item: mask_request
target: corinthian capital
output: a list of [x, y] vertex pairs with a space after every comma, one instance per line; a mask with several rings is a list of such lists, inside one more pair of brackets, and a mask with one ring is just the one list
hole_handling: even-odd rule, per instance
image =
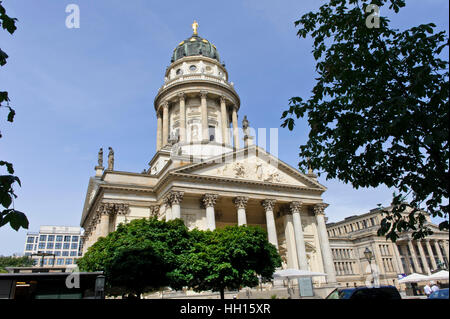
[[150, 217], [158, 217], [159, 215], [160, 206], [158, 205], [153, 205], [151, 206], [150, 207]]
[[181, 92], [177, 94], [178, 97], [180, 101], [182, 100], [186, 100], [185, 99], [186, 96], [184, 92]]
[[185, 192], [179, 191], [174, 191], [170, 193], [170, 198], [172, 205], [175, 204], [180, 204], [183, 199], [184, 193]]
[[163, 199], [163, 202], [166, 207], [170, 207], [171, 205], [171, 194], [166, 195]]
[[221, 95], [220, 98], [220, 103], [226, 103], [226, 97], [223, 95]]
[[292, 213], [296, 213], [298, 212], [299, 214], [303, 206], [303, 203], [299, 201], [294, 201], [290, 203], [289, 206]]
[[317, 215], [325, 215], [324, 211], [326, 207], [330, 206], [329, 205], [325, 203], [319, 203], [315, 205], [314, 206], [314, 213]]
[[248, 197], [240, 196], [235, 198], [234, 199], [234, 203], [238, 209], [245, 209], [249, 198]]
[[200, 92], [200, 97], [202, 98], [206, 98], [208, 93], [207, 91], [203, 90], [201, 91]]
[[202, 199], [203, 205], [206, 207], [214, 207], [216, 203], [216, 201], [218, 197], [218, 195], [214, 194], [205, 194]]
[[261, 204], [264, 207], [265, 211], [269, 211], [269, 210], [273, 211], [273, 210], [276, 200], [272, 199], [266, 199], [262, 201]]

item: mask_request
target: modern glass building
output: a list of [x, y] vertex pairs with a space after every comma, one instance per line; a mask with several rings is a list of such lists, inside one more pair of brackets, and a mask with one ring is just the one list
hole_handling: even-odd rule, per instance
[[[35, 261], [35, 266], [42, 266], [46, 267], [59, 266], [74, 266], [77, 260], [81, 255], [80, 247], [81, 247], [81, 227], [61, 226], [41, 226], [39, 232], [28, 232], [25, 243], [24, 251], [24, 255], [32, 257]], [[42, 256], [42, 252], [47, 256]]]

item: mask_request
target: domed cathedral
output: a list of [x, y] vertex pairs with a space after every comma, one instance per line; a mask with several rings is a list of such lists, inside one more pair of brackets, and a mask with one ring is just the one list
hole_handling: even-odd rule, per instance
[[124, 172], [114, 168], [114, 151], [110, 147], [107, 156], [107, 167], [103, 167], [103, 149], [99, 153], [95, 176], [90, 178], [80, 224], [84, 229], [83, 253], [101, 237], [116, 229], [118, 225], [139, 218], [155, 217], [165, 220], [181, 218], [189, 228], [207, 229], [211, 230], [229, 225], [257, 225], [267, 231], [269, 241], [278, 249], [283, 260], [283, 268], [294, 268], [326, 273], [326, 277], [314, 277], [313, 282], [317, 289], [329, 289], [336, 285], [336, 276], [326, 227], [324, 210], [327, 206], [321, 197], [326, 188], [318, 182], [314, 172], [303, 173], [283, 162], [254, 143], [249, 128], [249, 122], [245, 115], [240, 128], [238, 122], [240, 100], [215, 45], [198, 35], [198, 24], [194, 21], [192, 35], [178, 44], [173, 51], [170, 66], [165, 70], [164, 83], [157, 93], [154, 102], [156, 117], [156, 152], [143, 172]]

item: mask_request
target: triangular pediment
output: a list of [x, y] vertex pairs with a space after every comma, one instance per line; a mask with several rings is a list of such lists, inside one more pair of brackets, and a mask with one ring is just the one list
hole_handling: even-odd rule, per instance
[[274, 184], [294, 186], [301, 188], [311, 188], [323, 190], [327, 189], [314, 179], [309, 177], [261, 149], [255, 146], [247, 149], [243, 149], [212, 158], [200, 163], [196, 163], [188, 165], [174, 171], [172, 173], [178, 173], [209, 177], [213, 177]]

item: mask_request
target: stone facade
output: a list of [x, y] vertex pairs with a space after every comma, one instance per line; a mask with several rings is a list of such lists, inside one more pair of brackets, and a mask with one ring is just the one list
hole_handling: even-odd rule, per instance
[[[335, 286], [336, 279], [324, 216], [325, 205], [321, 197], [326, 188], [318, 183], [314, 174], [304, 174], [284, 163], [258, 146], [248, 143], [240, 147], [238, 116], [240, 99], [228, 77], [225, 67], [216, 59], [200, 55], [183, 57], [173, 62], [166, 71], [164, 84], [157, 93], [154, 104], [156, 113], [157, 131], [156, 153], [149, 163], [149, 168], [142, 173], [136, 173], [113, 170], [96, 170], [96, 176], [90, 179], [80, 225], [85, 229], [83, 253], [98, 239], [116, 229], [118, 224], [138, 218], [156, 217], [163, 220], [181, 218], [189, 228], [213, 229], [230, 225], [255, 225], [267, 230], [269, 240], [279, 251], [283, 259], [283, 267], [307, 269], [328, 274], [327, 280], [322, 277], [314, 278], [314, 283], [323, 286]], [[191, 41], [198, 41], [199, 37], [193, 37]]]
[[[398, 275], [416, 273], [428, 275], [437, 269], [440, 262], [448, 266], [449, 256], [449, 231], [440, 231], [436, 225], [432, 224], [427, 214], [427, 222], [434, 234], [423, 240], [413, 240], [410, 233], [402, 234], [395, 244], [376, 234], [383, 217], [379, 209], [375, 209], [363, 215], [348, 217], [342, 221], [328, 224], [327, 230], [337, 276], [338, 283], [342, 286], [360, 286], [372, 281], [371, 271], [377, 269], [379, 273], [380, 284], [393, 285], [402, 288], [398, 284]], [[366, 247], [374, 254], [370, 265], [364, 255]]]

